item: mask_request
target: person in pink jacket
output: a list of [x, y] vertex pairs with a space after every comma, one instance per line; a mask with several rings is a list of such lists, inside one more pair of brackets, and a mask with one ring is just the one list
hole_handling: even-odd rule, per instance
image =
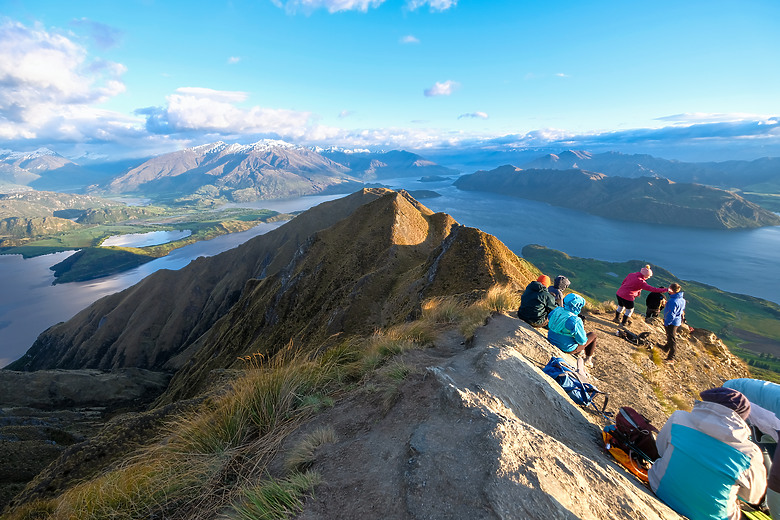
[[[653, 287], [645, 281], [653, 275], [650, 265], [646, 265], [638, 272], [631, 273], [626, 276], [616, 294], [618, 304], [615, 313], [614, 322], [619, 323], [624, 326], [630, 324], [630, 318], [634, 311], [634, 301], [640, 294], [643, 289], [652, 292], [663, 293], [667, 292], [667, 287]], [[625, 310], [625, 313], [622, 318], [622, 324], [620, 317]]]

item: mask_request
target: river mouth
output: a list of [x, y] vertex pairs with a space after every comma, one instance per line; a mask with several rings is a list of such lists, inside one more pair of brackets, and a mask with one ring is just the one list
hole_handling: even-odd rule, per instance
[[144, 233], [136, 233], [120, 235], [114, 235], [106, 239], [101, 243], [101, 247], [145, 247], [163, 244], [186, 238], [192, 234], [192, 230], [176, 230], [172, 231], [156, 231]]

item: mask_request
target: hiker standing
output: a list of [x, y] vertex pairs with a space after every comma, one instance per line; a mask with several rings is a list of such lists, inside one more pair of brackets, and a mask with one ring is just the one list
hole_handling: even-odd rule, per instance
[[562, 307], [566, 289], [570, 286], [570, 280], [564, 276], [560, 275], [555, 278], [552, 286], [548, 287], [548, 290], [555, 300], [557, 306]]
[[595, 332], [585, 332], [583, 320], [578, 316], [585, 304], [585, 299], [574, 293], [570, 293], [564, 298], [562, 307], [557, 307], [549, 314], [548, 331], [548, 340], [562, 351], [572, 354], [577, 354], [584, 351], [585, 355], [585, 366], [593, 367], [593, 356], [598, 341]]
[[[661, 293], [667, 292], [667, 288], [663, 287], [653, 287], [646, 282], [653, 274], [649, 265], [645, 265], [639, 272], [630, 273], [623, 281], [616, 294], [618, 304], [613, 321], [622, 325], [627, 325], [631, 323], [630, 318], [634, 311], [634, 301], [640, 294], [642, 290]], [[625, 309], [625, 314], [620, 322], [620, 316]]]
[[549, 293], [547, 288], [550, 284], [550, 278], [545, 275], [541, 275], [537, 280], [530, 283], [525, 289], [521, 297], [521, 302], [517, 313], [519, 318], [534, 327], [545, 327], [548, 322], [548, 315], [552, 310], [556, 308], [554, 297]]
[[752, 504], [760, 502], [766, 488], [767, 478], [761, 451], [750, 439], [750, 429], [745, 421], [750, 413], [750, 402], [742, 393], [729, 388], [719, 387], [700, 392], [701, 401], [696, 401], [691, 412], [676, 410], [659, 432], [656, 441], [660, 457], [648, 471], [649, 483], [655, 494], [674, 510], [692, 520], [717, 519], [739, 520], [741, 513], [736, 496]]
[[664, 310], [664, 326], [666, 333], [667, 340], [665, 345], [660, 348], [668, 353], [666, 360], [669, 362], [673, 362], [675, 358], [677, 339], [677, 331], [683, 321], [686, 303], [680, 285], [676, 283], [672, 283], [668, 289], [670, 296]]

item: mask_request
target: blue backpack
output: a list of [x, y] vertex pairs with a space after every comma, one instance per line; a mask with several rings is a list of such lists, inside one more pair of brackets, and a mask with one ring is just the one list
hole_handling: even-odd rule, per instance
[[[584, 406], [591, 406], [598, 412], [603, 415], [608, 416], [612, 414], [606, 412], [608, 397], [606, 393], [600, 391], [590, 383], [581, 381], [576, 369], [568, 364], [563, 358], [552, 356], [550, 360], [542, 370], [546, 374], [555, 380], [564, 390], [575, 403]], [[593, 400], [599, 395], [604, 395], [604, 403], [600, 408]]]

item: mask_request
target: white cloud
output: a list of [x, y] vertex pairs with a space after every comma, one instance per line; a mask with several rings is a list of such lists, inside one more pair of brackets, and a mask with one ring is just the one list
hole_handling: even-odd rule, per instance
[[291, 110], [256, 106], [246, 109], [235, 105], [248, 99], [245, 92], [221, 91], [204, 88], [184, 87], [178, 89], [166, 98], [168, 106], [143, 109], [137, 112], [147, 117], [147, 130], [157, 134], [198, 133], [214, 133], [223, 135], [260, 134], [271, 134], [290, 139], [299, 139], [328, 134], [326, 129], [314, 125], [312, 113]]
[[[103, 102], [125, 91], [125, 85], [120, 79], [127, 69], [121, 64], [100, 59], [88, 60], [86, 49], [62, 34], [48, 31], [38, 25], [31, 27], [12, 21], [5, 21], [0, 26], [0, 118], [0, 137], [7, 139], [32, 139], [45, 136], [52, 139], [76, 139], [89, 137], [102, 138], [94, 134], [103, 117], [109, 122], [109, 127], [116, 125], [125, 128], [132, 119], [113, 113], [96, 109], [91, 106]], [[100, 121], [92, 121], [97, 116]]]
[[555, 76], [558, 77], [562, 78], [566, 78], [571, 77], [567, 74], [563, 73], [556, 73]]
[[347, 110], [343, 110], [339, 113], [338, 117], [341, 118], [345, 118], [350, 116], [354, 113], [351, 111]]
[[241, 58], [236, 56], [232, 56], [227, 59], [228, 64], [235, 64], [241, 61]]
[[429, 88], [424, 90], [424, 94], [426, 97], [441, 96], [449, 96], [459, 87], [458, 83], [451, 80], [448, 80], [444, 82], [436, 82], [433, 86]]
[[457, 5], [457, 0], [408, 0], [407, 7], [413, 10], [426, 5], [426, 4], [430, 6], [430, 11], [443, 11], [448, 9]]
[[386, 0], [285, 0], [271, 0], [278, 7], [283, 8], [289, 13], [294, 13], [301, 11], [308, 13], [318, 9], [325, 9], [331, 13], [346, 11], [354, 11], [367, 12], [369, 8], [375, 8], [381, 5]]
[[400, 43], [407, 44], [419, 44], [420, 40], [414, 36], [412, 35], [405, 35], [407, 36], [403, 36], [400, 40]]
[[484, 112], [478, 111], [477, 112], [467, 113], [462, 114], [458, 116], [458, 119], [469, 118], [475, 118], [488, 119], [488, 114]]

